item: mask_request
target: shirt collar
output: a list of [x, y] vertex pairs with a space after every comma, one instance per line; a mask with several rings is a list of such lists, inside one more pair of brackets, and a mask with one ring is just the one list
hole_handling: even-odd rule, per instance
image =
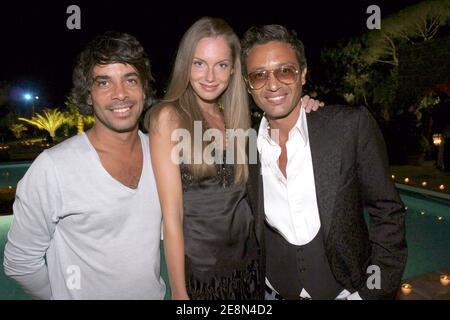
[[[299, 133], [302, 140], [304, 146], [306, 146], [308, 142], [308, 132], [306, 114], [305, 110], [302, 105], [300, 108], [300, 113], [298, 118], [294, 126], [289, 133], [289, 140], [297, 132]], [[263, 116], [260, 123], [258, 134], [258, 140], [263, 139], [273, 146], [279, 145], [273, 141], [270, 137], [268, 127], [269, 123], [266, 117]], [[258, 147], [259, 150], [259, 145]]]
[[300, 114], [294, 128], [292, 128], [289, 134], [289, 139], [295, 130], [297, 130], [301, 137], [304, 145], [305, 146], [307, 145], [309, 137], [308, 134], [308, 129], [307, 125], [306, 112], [302, 105], [301, 107]]

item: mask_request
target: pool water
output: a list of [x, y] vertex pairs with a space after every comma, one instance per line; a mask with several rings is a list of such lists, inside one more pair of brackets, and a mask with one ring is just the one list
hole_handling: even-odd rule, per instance
[[0, 163], [0, 188], [16, 187], [17, 183], [24, 175], [30, 166], [32, 162], [14, 162], [10, 163]]
[[4, 252], [4, 247], [6, 243], [6, 239], [8, 230], [9, 230], [12, 219], [12, 215], [7, 216], [0, 216], [0, 300], [8, 300], [13, 299], [17, 300], [30, 299], [30, 296], [23, 291], [16, 283], [16, 282], [9, 278], [4, 274], [3, 266]]
[[407, 208], [406, 221], [406, 235], [408, 247], [408, 259], [406, 268], [404, 274], [404, 278], [410, 278], [425, 273], [447, 268], [450, 267], [450, 202], [442, 199], [438, 199], [411, 192], [401, 190], [400, 195]]

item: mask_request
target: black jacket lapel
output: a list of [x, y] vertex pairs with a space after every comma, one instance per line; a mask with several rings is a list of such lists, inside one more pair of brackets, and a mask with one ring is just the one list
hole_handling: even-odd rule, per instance
[[341, 163], [341, 147], [336, 142], [336, 135], [340, 131], [326, 125], [331, 115], [322, 113], [319, 111], [307, 114], [307, 119], [308, 131], [316, 189], [316, 193], [318, 208], [324, 235], [326, 239], [330, 229], [335, 200], [337, 184], [340, 173], [339, 172]]
[[248, 192], [249, 196], [250, 204], [254, 213], [255, 228], [256, 234], [257, 239], [259, 243], [263, 243], [263, 238], [265, 215], [264, 211], [263, 190], [262, 178], [259, 157], [258, 153], [258, 160], [256, 164], [250, 164], [249, 167]]

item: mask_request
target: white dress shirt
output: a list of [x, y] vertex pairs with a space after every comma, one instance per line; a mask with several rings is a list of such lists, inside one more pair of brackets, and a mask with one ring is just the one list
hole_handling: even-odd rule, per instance
[[286, 144], [287, 156], [286, 177], [284, 177], [278, 165], [278, 161], [281, 154], [281, 146], [274, 140], [278, 139], [273, 135], [275, 130], [271, 130], [272, 139], [268, 134], [268, 120], [264, 116], [261, 121], [257, 142], [259, 152], [261, 156], [261, 166], [264, 189], [264, 201], [266, 220], [276, 230], [290, 243], [294, 245], [305, 245], [314, 239], [320, 229], [321, 225], [317, 202], [314, 176], [305, 111], [302, 107], [300, 115], [295, 125], [291, 130]]

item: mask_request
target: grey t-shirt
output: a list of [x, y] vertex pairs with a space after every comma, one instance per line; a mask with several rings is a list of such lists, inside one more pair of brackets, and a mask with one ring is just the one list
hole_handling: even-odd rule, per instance
[[13, 208], [14, 216], [5, 249], [4, 268], [7, 275], [13, 278], [36, 298], [47, 299], [164, 299], [165, 285], [160, 275], [161, 211], [151, 163], [147, 136], [139, 131], [143, 153], [143, 168], [138, 188], [131, 189], [113, 178], [104, 168], [97, 153], [85, 134], [75, 136], [42, 153], [33, 163], [17, 187], [16, 198]]

